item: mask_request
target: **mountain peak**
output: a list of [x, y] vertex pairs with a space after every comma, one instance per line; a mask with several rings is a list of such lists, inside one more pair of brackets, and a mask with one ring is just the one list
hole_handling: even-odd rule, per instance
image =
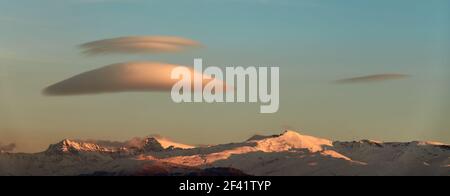
[[286, 130], [279, 136], [301, 136], [301, 134], [299, 132], [291, 130]]
[[183, 144], [176, 142], [164, 137], [160, 136], [151, 136], [153, 137], [149, 137], [145, 138], [145, 143], [154, 143], [152, 144], [158, 143], [162, 148], [163, 149], [190, 149], [195, 148], [195, 146], [191, 146], [189, 145]]
[[195, 147], [175, 142], [163, 137], [159, 136], [150, 136], [152, 137], [140, 138], [136, 138], [129, 141], [123, 142], [100, 141], [92, 140], [85, 141], [77, 140], [64, 139], [58, 143], [50, 145], [46, 152], [48, 154], [76, 154], [82, 152], [96, 152], [100, 153], [121, 152], [131, 152], [137, 149], [146, 152], [155, 152], [174, 149], [189, 149]]
[[50, 145], [46, 153], [53, 154], [65, 154], [85, 152], [110, 152], [114, 150], [106, 148], [100, 146], [96, 144], [78, 141], [67, 139], [65, 139], [60, 142], [59, 143]]
[[142, 149], [145, 151], [163, 151], [165, 149], [160, 142], [156, 138], [152, 137], [148, 137], [143, 140], [143, 144]]
[[295, 131], [287, 130], [286, 130], [282, 133], [277, 135], [273, 135], [269, 136], [256, 134], [249, 138], [247, 141], [255, 141], [267, 139], [272, 138], [284, 137], [289, 136], [300, 136], [301, 134]]
[[318, 138], [311, 136], [303, 135], [295, 131], [287, 130], [282, 133], [281, 135], [257, 141], [257, 146], [262, 150], [267, 152], [271, 152], [288, 151], [294, 149], [307, 149], [312, 152], [317, 152], [325, 150], [326, 147], [333, 147], [332, 141], [326, 139]]

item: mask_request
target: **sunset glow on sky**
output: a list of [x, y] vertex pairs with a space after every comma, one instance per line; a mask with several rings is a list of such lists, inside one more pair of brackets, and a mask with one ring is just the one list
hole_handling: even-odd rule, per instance
[[[138, 136], [158, 134], [189, 144], [219, 143], [242, 140], [256, 133], [274, 134], [287, 127], [308, 134], [338, 140], [355, 140], [369, 138], [386, 141], [429, 140], [450, 143], [450, 13], [450, 0], [425, 1], [421, 0], [349, 0], [342, 4], [337, 0], [182, 0], [69, 0], [65, 1], [51, 0], [32, 1], [22, 0], [0, 0], [0, 144], [15, 143], [19, 152], [37, 152], [64, 138], [124, 140]], [[196, 103], [177, 104], [172, 102], [169, 92], [162, 91], [146, 92], [128, 92], [66, 96], [48, 96], [41, 92], [47, 87], [76, 75], [117, 63], [132, 62], [158, 62], [170, 64], [192, 65], [195, 58], [203, 58], [205, 66], [280, 66], [280, 110], [273, 114], [259, 114], [259, 104], [218, 104]], [[89, 52], [79, 45], [97, 40], [140, 35], [171, 36], [169, 45], [166, 39], [145, 46], [146, 52], [134, 53], [143, 46], [133, 44], [118, 48], [115, 42], [102, 42]], [[173, 41], [174, 37], [187, 39]]]

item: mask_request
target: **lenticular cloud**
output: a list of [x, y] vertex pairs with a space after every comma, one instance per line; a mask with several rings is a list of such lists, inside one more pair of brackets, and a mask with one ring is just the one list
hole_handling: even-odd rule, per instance
[[122, 37], [102, 40], [86, 43], [81, 45], [81, 48], [84, 49], [84, 53], [89, 55], [112, 54], [134, 54], [157, 53], [167, 53], [180, 52], [188, 49], [201, 47], [202, 46], [199, 42], [185, 38], [180, 37], [164, 36], [134, 36], [132, 37]]
[[[133, 62], [131, 63], [123, 63], [110, 65], [94, 70], [86, 72], [80, 74], [50, 86], [44, 89], [44, 94], [52, 96], [75, 95], [106, 93], [123, 92], [133, 92], [164, 91], [170, 91], [174, 84], [179, 81], [171, 79], [172, 70], [180, 66], [176, 65], [152, 62]], [[198, 72], [195, 72], [193, 68], [186, 67], [187, 74], [193, 76], [194, 72], [200, 76], [207, 78], [207, 77]], [[223, 81], [215, 79], [204, 79], [203, 84], [211, 82], [217, 82], [222, 85], [227, 86]]]
[[343, 84], [363, 83], [373, 82], [377, 82], [391, 80], [404, 79], [410, 77], [410, 76], [405, 74], [401, 74], [389, 73], [390, 74], [385, 74], [369, 75], [360, 77], [356, 77], [343, 79], [336, 81], [336, 83]]

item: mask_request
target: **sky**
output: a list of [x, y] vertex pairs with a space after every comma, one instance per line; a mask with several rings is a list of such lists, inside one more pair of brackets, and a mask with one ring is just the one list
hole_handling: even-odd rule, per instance
[[[14, 143], [16, 152], [38, 152], [46, 149], [49, 144], [66, 138], [85, 139], [125, 140], [133, 137], [159, 134], [189, 144], [211, 144], [241, 141], [255, 134], [278, 134], [284, 129], [293, 129], [305, 134], [337, 140], [351, 140], [370, 139], [388, 141], [430, 140], [450, 143], [450, 87], [450, 0], [349, 0], [344, 2], [337, 0], [81, 0], [0, 0], [0, 144]], [[150, 61], [174, 64], [192, 65], [195, 58], [202, 58], [207, 66], [280, 66], [280, 110], [273, 114], [259, 114], [259, 104], [173, 104], [169, 92], [132, 92], [77, 96], [48, 96], [42, 93], [47, 86], [81, 73], [111, 64], [133, 61]], [[78, 45], [88, 42], [115, 37], [139, 35], [159, 35], [183, 37], [201, 42], [205, 47], [178, 53], [162, 54], [109, 55], [89, 56], [83, 54]], [[386, 73], [394, 73], [406, 77], [396, 80], [386, 80]], [[378, 75], [376, 82], [364, 82], [365, 76]], [[335, 81], [354, 81], [358, 81], [343, 84]]]

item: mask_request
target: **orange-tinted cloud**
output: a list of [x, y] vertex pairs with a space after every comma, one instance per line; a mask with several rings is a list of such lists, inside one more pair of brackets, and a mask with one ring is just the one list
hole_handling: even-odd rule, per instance
[[403, 74], [389, 73], [388, 74], [384, 74], [370, 75], [359, 77], [348, 78], [335, 81], [337, 82], [335, 83], [344, 84], [360, 83], [377, 82], [391, 80], [395, 80], [408, 78], [411, 76], [409, 75]]
[[0, 143], [0, 152], [11, 152], [15, 150], [16, 146], [17, 145], [13, 143], [6, 145], [2, 145], [4, 144]]
[[[171, 79], [172, 70], [180, 66], [176, 65], [152, 62], [133, 62], [131, 63], [125, 63], [109, 65], [102, 68], [86, 72], [57, 83], [48, 87], [44, 90], [44, 94], [56, 96], [61, 95], [76, 95], [89, 94], [106, 93], [121, 92], [144, 91], [170, 91], [174, 84], [179, 81]], [[226, 86], [224, 82], [217, 79], [209, 80], [203, 80], [203, 84], [211, 82], [217, 82], [226, 89]], [[195, 72], [191, 67], [185, 67], [193, 79], [194, 72], [200, 75], [203, 73]], [[190, 84], [192, 87], [193, 83]]]
[[131, 37], [123, 37], [101, 40], [83, 44], [80, 47], [84, 49], [84, 53], [91, 55], [108, 54], [131, 54], [154, 53], [170, 53], [183, 51], [192, 48], [200, 47], [202, 46], [199, 42], [191, 40], [186, 38], [166, 36], [135, 36]]

